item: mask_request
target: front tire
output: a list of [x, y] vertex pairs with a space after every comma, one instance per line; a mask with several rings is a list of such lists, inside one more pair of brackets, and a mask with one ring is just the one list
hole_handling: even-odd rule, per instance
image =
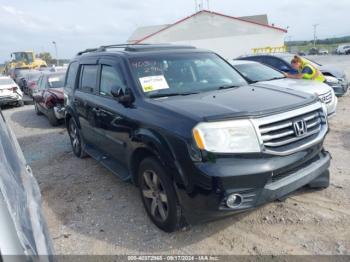
[[83, 158], [87, 156], [87, 155], [84, 150], [84, 144], [83, 144], [81, 135], [77, 125], [73, 118], [71, 118], [69, 119], [68, 128], [68, 132], [70, 139], [72, 148], [74, 155], [78, 157], [79, 158]]
[[154, 224], [159, 228], [167, 232], [172, 232], [177, 230], [180, 228], [181, 218], [181, 208], [178, 202], [175, 190], [171, 178], [167, 175], [164, 167], [154, 158], [150, 157], [143, 160], [140, 165], [138, 174], [140, 194], [142, 199], [142, 201], [148, 215]]

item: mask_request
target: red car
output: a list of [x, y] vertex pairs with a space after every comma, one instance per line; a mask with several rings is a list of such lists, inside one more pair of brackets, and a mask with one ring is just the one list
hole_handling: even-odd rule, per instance
[[63, 89], [65, 78], [65, 72], [60, 72], [58, 73], [43, 73], [40, 77], [37, 83], [37, 88], [33, 94], [33, 98], [35, 107], [35, 112], [39, 115], [43, 114], [47, 116], [51, 125], [56, 126], [60, 123], [60, 120], [64, 118], [64, 93]]

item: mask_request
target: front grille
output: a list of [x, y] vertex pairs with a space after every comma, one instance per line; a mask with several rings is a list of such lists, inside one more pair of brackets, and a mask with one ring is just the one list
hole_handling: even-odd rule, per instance
[[327, 104], [328, 104], [332, 102], [332, 91], [330, 91], [324, 94], [320, 95], [319, 96], [320, 100]]
[[[281, 152], [293, 149], [306, 143], [313, 139], [318, 135], [322, 128], [322, 124], [325, 123], [325, 118], [323, 113], [321, 109], [317, 109], [307, 113], [301, 114], [295, 116], [291, 116], [285, 119], [281, 119], [260, 125], [259, 124], [259, 129], [262, 141], [265, 149], [270, 151]], [[298, 132], [296, 129], [296, 124], [303, 125], [302, 132]]]

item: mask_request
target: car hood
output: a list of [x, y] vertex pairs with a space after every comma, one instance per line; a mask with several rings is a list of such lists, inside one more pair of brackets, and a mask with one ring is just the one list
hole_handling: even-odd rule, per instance
[[304, 92], [311, 94], [314, 94], [321, 95], [331, 91], [331, 87], [323, 83], [322, 83], [315, 81], [306, 80], [298, 79], [294, 79], [284, 78], [286, 79], [281, 79], [269, 81], [259, 82], [261, 83], [289, 89], [297, 91]]
[[216, 91], [202, 93], [185, 96], [180, 96], [156, 99], [151, 101], [158, 106], [162, 107], [185, 116], [189, 116], [200, 121], [207, 121], [225, 119], [236, 117], [251, 116], [251, 117], [280, 112], [286, 111], [295, 108], [311, 103], [315, 101], [315, 97], [308, 94], [285, 89], [281, 90], [271, 85], [256, 84], [249, 86], [244, 86], [231, 89]]
[[340, 78], [344, 78], [345, 76], [345, 72], [337, 68], [335, 68], [328, 66], [321, 66], [319, 67], [321, 72], [325, 74], [330, 74], [335, 77], [339, 79]]
[[53, 94], [59, 99], [64, 99], [64, 89], [62, 88], [51, 88], [50, 87], [49, 92]]

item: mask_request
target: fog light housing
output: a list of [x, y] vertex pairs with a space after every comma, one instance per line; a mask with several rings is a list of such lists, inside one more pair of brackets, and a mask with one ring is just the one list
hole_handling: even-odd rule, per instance
[[237, 208], [242, 204], [243, 200], [243, 196], [239, 194], [232, 194], [228, 196], [226, 202], [227, 207], [232, 208]]

